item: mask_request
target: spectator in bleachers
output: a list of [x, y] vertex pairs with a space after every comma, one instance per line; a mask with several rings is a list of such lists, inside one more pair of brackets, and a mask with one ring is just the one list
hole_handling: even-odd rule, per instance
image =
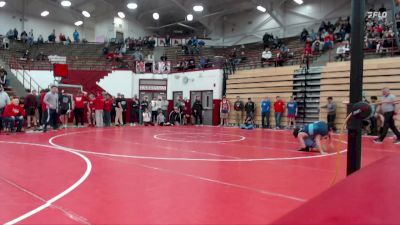
[[79, 32], [75, 29], [74, 33], [73, 34], [74, 43], [79, 43], [80, 41], [80, 37]]
[[266, 49], [262, 52], [261, 61], [261, 66], [264, 67], [264, 62], [266, 62], [270, 60], [271, 60], [272, 56], [272, 53], [269, 48], [264, 48]]
[[69, 46], [73, 43], [72, 42], [69, 36], [68, 36], [66, 41], [64, 43], [65, 45]]
[[39, 44], [43, 44], [44, 42], [43, 36], [41, 34], [38, 36], [37, 43]]
[[55, 31], [54, 28], [52, 32], [48, 37], [48, 42], [51, 43], [55, 43], [56, 39]]
[[16, 133], [17, 132], [22, 132], [22, 129], [24, 122], [25, 111], [24, 111], [23, 107], [20, 106], [20, 102], [18, 98], [14, 98], [11, 103], [6, 106], [2, 115], [2, 118], [3, 122], [8, 130], [9, 133], [13, 133], [15, 125], [17, 125]]
[[305, 42], [309, 34], [307, 30], [307, 29], [304, 28], [300, 35], [300, 39], [304, 42]]
[[32, 28], [28, 34], [27, 39], [27, 43], [30, 47], [31, 46], [34, 44], [34, 37], [33, 30]]
[[15, 40], [14, 31], [11, 29], [7, 32], [6, 37], [10, 40]]
[[273, 39], [273, 35], [268, 33], [265, 33], [263, 37], [263, 41], [264, 49], [267, 48], [271, 47], [270, 46], [270, 43]]
[[0, 65], [0, 85], [3, 87], [7, 87], [8, 85], [7, 72], [2, 65], [1, 67]]
[[171, 46], [171, 39], [170, 35], [167, 35], [165, 39], [164, 47], [168, 47]]
[[315, 41], [313, 41], [311, 48], [312, 52], [317, 53], [321, 52], [323, 49], [323, 43], [321, 42], [319, 37], [317, 37]]
[[18, 40], [18, 30], [15, 28], [14, 27], [13, 34], [14, 32], [14, 36], [13, 40]]
[[349, 46], [348, 42], [342, 42], [338, 48], [337, 47], [335, 59], [337, 61], [342, 61], [346, 60], [347, 57], [348, 59], [350, 49]]
[[2, 48], [6, 50], [8, 50], [10, 46], [10, 42], [8, 37], [7, 36], [3, 38], [2, 43]]
[[282, 115], [285, 109], [285, 104], [281, 98], [279, 97], [281, 96], [277, 96], [274, 105], [275, 119], [276, 129], [281, 129], [281, 121]]
[[27, 118], [27, 129], [30, 129], [32, 124], [33, 122], [33, 124], [36, 129], [38, 120], [36, 117], [38, 105], [37, 98], [37, 94], [36, 90], [32, 90], [25, 98], [24, 103], [24, 107], [26, 112]]
[[[262, 100], [261, 104], [261, 108], [262, 118], [261, 116], [262, 122], [262, 128], [270, 128], [270, 116], [271, 106], [271, 102], [269, 98], [270, 97], [266, 97], [266, 98]], [[265, 125], [265, 119], [267, 123]]]
[[[312, 42], [316, 40], [317, 38], [317, 34], [314, 30], [313, 28], [311, 31], [312, 32], [310, 32], [308, 37], [310, 38]], [[306, 41], [305, 39], [304, 42]]]
[[62, 43], [63, 43], [67, 40], [64, 34], [60, 33], [59, 37], [59, 41]]
[[28, 35], [25, 30], [21, 32], [20, 36], [20, 40], [24, 43], [26, 43], [28, 39]]
[[10, 102], [10, 98], [8, 94], [4, 90], [3, 86], [0, 83], [0, 132], [3, 128], [3, 123], [2, 116], [5, 108]]

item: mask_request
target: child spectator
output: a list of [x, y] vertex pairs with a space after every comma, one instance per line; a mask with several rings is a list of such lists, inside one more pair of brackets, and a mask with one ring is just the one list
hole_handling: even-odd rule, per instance
[[254, 128], [254, 124], [253, 119], [250, 115], [249, 117], [247, 117], [244, 124], [242, 124], [240, 128], [243, 129], [248, 130], [252, 130]]
[[291, 127], [292, 122], [293, 124], [294, 129], [296, 126], [296, 117], [298, 113], [298, 106], [296, 100], [295, 102], [293, 95], [292, 97], [291, 95], [290, 100], [287, 104], [288, 115], [288, 119], [287, 128], [290, 129]]
[[164, 125], [166, 122], [165, 116], [164, 116], [162, 111], [160, 108], [158, 111], [157, 121], [157, 125], [161, 126], [165, 126]]
[[281, 129], [281, 118], [285, 108], [285, 104], [280, 98], [280, 96], [277, 96], [274, 105], [275, 117], [276, 129]]
[[144, 126], [154, 126], [154, 123], [152, 121], [152, 117], [151, 113], [150, 113], [148, 108], [147, 107], [143, 113], [143, 120]]
[[221, 122], [220, 126], [228, 126], [229, 124], [229, 119], [230, 106], [229, 102], [226, 98], [224, 95], [220, 106], [220, 116]]
[[180, 125], [181, 121], [181, 118], [179, 110], [177, 107], [174, 107], [174, 110], [170, 113], [169, 118], [170, 124], [173, 125]]

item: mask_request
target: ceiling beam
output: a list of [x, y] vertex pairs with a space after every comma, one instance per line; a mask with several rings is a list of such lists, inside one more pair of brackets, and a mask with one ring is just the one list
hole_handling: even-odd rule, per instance
[[[185, 6], [184, 3], [183, 3], [178, 0], [168, 0], [172, 2], [187, 14], [191, 14], [193, 12]], [[211, 31], [212, 29], [213, 31], [213, 27], [208, 24], [206, 20], [205, 22], [204, 19], [198, 18], [198, 21], [207, 29]]]
[[316, 20], [317, 22], [319, 19], [320, 18], [316, 18], [308, 15], [303, 14], [292, 9], [288, 9], [288, 10], [285, 11], [288, 12], [289, 12], [295, 15], [308, 19], [314, 21]]

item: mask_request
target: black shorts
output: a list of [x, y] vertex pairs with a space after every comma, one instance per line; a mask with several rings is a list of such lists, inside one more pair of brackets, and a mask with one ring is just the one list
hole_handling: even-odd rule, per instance
[[29, 107], [27, 110], [27, 115], [30, 116], [35, 116], [36, 112], [36, 108], [34, 107]]
[[67, 109], [60, 109], [60, 115], [66, 115], [68, 111]]

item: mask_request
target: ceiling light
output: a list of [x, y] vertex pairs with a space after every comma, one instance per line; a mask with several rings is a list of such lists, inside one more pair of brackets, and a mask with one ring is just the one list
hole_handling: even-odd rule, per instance
[[257, 5], [257, 10], [258, 10], [262, 12], [266, 12], [267, 11], [266, 8], [260, 5], [258, 7]]
[[61, 2], [61, 5], [64, 7], [70, 7], [72, 3], [69, 1], [67, 0], [65, 0]]
[[159, 13], [155, 12], [154, 14], [153, 12], [153, 19], [155, 20], [159, 20], [160, 16]]
[[43, 17], [45, 17], [49, 15], [49, 11], [45, 10], [47, 11], [43, 11], [40, 15]]
[[128, 3], [127, 6], [127, 8], [132, 10], [137, 8], [139, 6], [137, 4], [132, 2], [133, 3]]
[[303, 0], [293, 0], [294, 2], [300, 5], [303, 4]]
[[83, 21], [78, 21], [74, 23], [76, 27], [77, 26], [81, 26], [83, 23]]
[[4, 1], [0, 1], [0, 8], [5, 6], [6, 4], [6, 2]]
[[188, 14], [186, 18], [188, 22], [189, 21], [193, 21], [193, 17], [194, 18], [192, 14]]
[[91, 16], [89, 12], [85, 11], [82, 11], [82, 15], [87, 18], [89, 18]]
[[122, 19], [126, 18], [125, 17], [125, 14], [122, 12], [118, 12], [118, 16]]
[[202, 12], [204, 9], [204, 7], [200, 5], [195, 5], [193, 8], [194, 11], [197, 12]]

